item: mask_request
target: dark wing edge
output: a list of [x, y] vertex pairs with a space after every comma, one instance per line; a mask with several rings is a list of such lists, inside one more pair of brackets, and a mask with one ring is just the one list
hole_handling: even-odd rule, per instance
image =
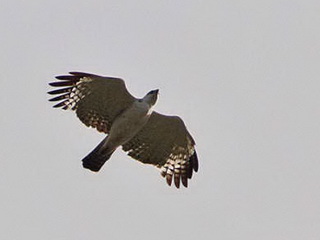
[[161, 171], [161, 175], [165, 178], [168, 185], [171, 186], [172, 180], [177, 188], [181, 187], [180, 186], [180, 180], [184, 187], [188, 188], [188, 179], [191, 179], [193, 175], [193, 172], [198, 172], [199, 166], [198, 158], [197, 153], [195, 149], [195, 144], [193, 143], [192, 145], [188, 145], [188, 147], [183, 149], [181, 146], [176, 148], [180, 149], [177, 153], [175, 149], [173, 149], [173, 153], [170, 154], [168, 159], [164, 165], [160, 167]]

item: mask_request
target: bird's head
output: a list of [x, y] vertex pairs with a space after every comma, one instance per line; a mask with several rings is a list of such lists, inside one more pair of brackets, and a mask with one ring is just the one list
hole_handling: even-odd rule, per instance
[[143, 101], [147, 103], [151, 106], [152, 106], [156, 103], [158, 95], [159, 90], [157, 88], [156, 90], [152, 90], [145, 95], [143, 99]]

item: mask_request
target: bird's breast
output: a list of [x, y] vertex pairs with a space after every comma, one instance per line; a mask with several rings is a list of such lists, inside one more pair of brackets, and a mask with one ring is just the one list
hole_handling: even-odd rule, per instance
[[135, 102], [132, 106], [125, 111], [116, 118], [111, 127], [109, 135], [109, 142], [115, 145], [119, 146], [123, 144], [133, 138], [136, 134], [147, 122], [150, 116], [150, 107], [146, 104], [142, 102]]

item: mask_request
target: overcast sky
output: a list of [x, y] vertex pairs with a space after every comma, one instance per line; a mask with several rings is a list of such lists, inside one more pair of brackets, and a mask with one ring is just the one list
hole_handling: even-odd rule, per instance
[[[0, 10], [1, 43], [0, 48], [1, 113], [0, 122], [1, 135], [0, 214], [0, 239], [25, 240], [149, 239], [290, 240], [320, 240], [320, 80], [320, 2], [316, 0], [243, 0], [208, 0], [118, 1], [94, 0], [16, 1], [2, 0]], [[99, 143], [104, 135], [84, 126], [71, 111], [53, 109], [46, 92], [50, 90], [48, 84], [57, 75], [65, 74], [69, 71], [83, 71], [109, 76], [116, 76], [124, 78], [129, 90], [135, 97], [141, 97], [151, 89], [160, 88], [160, 95], [155, 109], [161, 113], [181, 116], [195, 139], [200, 163], [200, 170], [189, 183], [189, 189], [168, 187], [157, 169], [134, 160], [118, 149], [98, 175], [82, 168], [81, 159]]]

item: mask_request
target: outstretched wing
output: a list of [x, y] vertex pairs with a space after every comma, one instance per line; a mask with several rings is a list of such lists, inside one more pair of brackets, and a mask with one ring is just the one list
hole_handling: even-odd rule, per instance
[[54, 87], [63, 87], [49, 92], [50, 95], [59, 95], [49, 100], [52, 101], [61, 101], [53, 107], [60, 107], [63, 109], [70, 109], [75, 110], [78, 117], [85, 125], [95, 128], [101, 132], [108, 133], [113, 122], [117, 116], [131, 105], [136, 100], [127, 90], [124, 82], [122, 79], [111, 77], [104, 77], [92, 74], [79, 72], [70, 72], [71, 75], [56, 76], [59, 81], [48, 83]]
[[174, 116], [167, 116], [154, 112], [153, 112], [145, 126], [138, 132], [136, 136], [122, 146], [124, 151], [128, 151], [128, 155], [141, 162], [154, 165], [160, 168], [162, 176], [166, 178], [168, 184], [171, 185], [173, 177], [174, 179], [174, 183], [178, 189], [180, 185], [180, 180], [186, 188], [188, 185], [188, 179], [191, 179], [193, 171], [197, 172], [198, 168], [198, 161], [195, 149], [195, 142], [187, 130], [181, 118]]

